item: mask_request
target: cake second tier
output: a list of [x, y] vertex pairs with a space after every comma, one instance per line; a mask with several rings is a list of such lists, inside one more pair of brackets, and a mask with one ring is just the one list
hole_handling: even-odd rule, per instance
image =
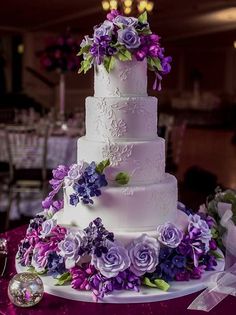
[[114, 232], [145, 232], [155, 230], [158, 225], [168, 222], [175, 222], [177, 213], [177, 182], [175, 177], [166, 173], [161, 182], [155, 184], [126, 187], [103, 187], [101, 196], [94, 199], [94, 205], [87, 205], [80, 203], [76, 206], [70, 205], [69, 200], [69, 195], [73, 193], [72, 187], [66, 187], [64, 197], [64, 209], [60, 217], [60, 223], [64, 225], [74, 225], [84, 229], [92, 221], [97, 217], [101, 217], [106, 228]]
[[148, 141], [133, 141], [111, 142], [107, 141], [105, 142], [93, 141], [89, 140], [85, 137], [81, 137], [78, 141], [78, 161], [82, 160], [88, 163], [94, 161], [98, 163], [106, 159], [110, 159], [110, 166], [105, 171], [106, 177], [111, 184], [115, 179], [116, 175], [121, 172], [124, 172], [128, 174], [130, 178], [128, 185], [150, 184], [157, 183], [162, 179], [165, 172], [165, 143], [164, 139], [158, 137], [154, 140]]

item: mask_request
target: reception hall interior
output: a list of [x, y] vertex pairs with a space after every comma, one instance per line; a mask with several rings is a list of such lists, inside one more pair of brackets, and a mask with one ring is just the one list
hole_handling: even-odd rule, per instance
[[157, 134], [166, 139], [166, 170], [177, 177], [179, 200], [195, 211], [217, 187], [224, 189], [236, 189], [236, 1], [226, 0], [206, 0], [202, 1], [190, 0], [127, 1], [115, 0], [56, 0], [46, 1], [10, 0], [1, 3], [0, 14], [0, 232], [25, 224], [41, 210], [41, 201], [48, 193], [50, 189], [48, 182], [54, 169], [60, 164], [69, 165], [75, 163], [77, 154], [77, 139], [85, 134], [85, 97], [93, 95], [93, 71], [89, 71], [86, 75], [78, 73], [82, 56], [77, 56], [84, 35], [91, 35], [94, 26], [102, 22], [110, 8], [118, 7], [126, 15], [137, 15], [146, 8], [151, 29], [160, 36], [166, 55], [172, 57], [170, 74], [163, 79], [161, 91], [153, 90], [154, 73], [148, 72], [148, 94], [158, 98], [158, 117]]

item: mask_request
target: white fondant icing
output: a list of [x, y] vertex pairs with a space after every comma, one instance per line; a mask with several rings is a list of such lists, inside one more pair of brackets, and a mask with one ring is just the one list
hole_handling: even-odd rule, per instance
[[141, 234], [144, 231], [151, 231], [155, 230], [157, 226], [166, 222], [175, 222], [176, 218], [177, 182], [175, 177], [169, 174], [166, 174], [165, 178], [157, 184], [138, 186], [133, 186], [129, 188], [131, 193], [126, 194], [125, 187], [104, 187], [102, 191], [102, 195], [94, 199], [94, 204], [89, 206], [82, 203], [79, 203], [76, 207], [69, 204], [69, 196], [74, 190], [70, 187], [66, 188], [64, 197], [65, 201], [64, 210], [60, 217], [61, 222], [60, 223], [72, 225], [76, 225], [81, 228], [85, 228], [93, 220], [98, 217], [101, 217], [106, 228], [116, 233], [116, 231], [124, 233], [133, 231]]
[[83, 160], [89, 163], [93, 161], [100, 162], [105, 159], [109, 159], [111, 164], [106, 170], [106, 176], [109, 181], [113, 181], [119, 172], [126, 172], [130, 177], [129, 185], [144, 183], [154, 183], [158, 182], [163, 178], [165, 170], [165, 140], [156, 136], [156, 140], [148, 141], [135, 141], [127, 142], [129, 141], [115, 142], [104, 142], [90, 141], [85, 137], [81, 137], [78, 141], [78, 160]]
[[96, 140], [96, 141], [108, 139], [131, 140], [151, 140], [156, 138], [157, 132], [157, 99], [154, 97], [108, 97], [104, 98], [100, 97], [88, 97], [86, 100], [86, 135], [87, 139]]
[[103, 65], [96, 66], [94, 71], [95, 75], [94, 77], [95, 83], [95, 96], [106, 97], [132, 96], [147, 96], [147, 63], [146, 58], [143, 62], [134, 60], [130, 61], [123, 62], [116, 59], [115, 62], [115, 66], [109, 74]]

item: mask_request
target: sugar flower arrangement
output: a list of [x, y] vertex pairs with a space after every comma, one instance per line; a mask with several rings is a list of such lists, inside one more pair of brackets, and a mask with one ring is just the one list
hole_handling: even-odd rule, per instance
[[[216, 228], [216, 221], [206, 213], [189, 214], [187, 224], [182, 230], [172, 223], [168, 223], [158, 226], [156, 230], [156, 235], [152, 236], [142, 234], [127, 245], [117, 241], [113, 233], [105, 228], [101, 219], [97, 218], [84, 229], [74, 228], [69, 229], [57, 224], [56, 218], [52, 216], [52, 211], [57, 212], [62, 205], [55, 201], [50, 205], [45, 202], [46, 209], [37, 215], [35, 219], [31, 220], [24, 239], [20, 243], [17, 257], [20, 264], [27, 267], [32, 271], [42, 275], [54, 276], [57, 285], [70, 284], [74, 289], [91, 291], [95, 302], [116, 290], [130, 290], [138, 292], [142, 285], [166, 291], [170, 288], [171, 281], [187, 281], [191, 279], [200, 279], [204, 271], [213, 270], [217, 264], [217, 258], [221, 258], [218, 252], [214, 232]], [[64, 171], [58, 170], [57, 178], [59, 182], [63, 176], [70, 180], [67, 173], [65, 177]], [[71, 171], [74, 175], [77, 173], [72, 166]], [[182, 210], [189, 213], [182, 205]]]
[[108, 73], [115, 67], [116, 58], [122, 61], [128, 61], [135, 58], [138, 61], [143, 61], [146, 57], [149, 70], [154, 71], [156, 76], [156, 79], [153, 88], [157, 89], [157, 80], [159, 80], [158, 90], [161, 90], [161, 84], [162, 76], [169, 73], [171, 69], [170, 63], [171, 61], [171, 57], [165, 57], [164, 52], [164, 48], [160, 46], [160, 37], [151, 31], [147, 18], [147, 13], [145, 12], [138, 17], [138, 18], [122, 16], [117, 10], [113, 10], [107, 15], [107, 19], [101, 24], [94, 27], [94, 32], [92, 37], [86, 36], [85, 37], [81, 44], [81, 48], [78, 54], [83, 56], [83, 59], [79, 73], [83, 72], [85, 73], [95, 65], [103, 64]]
[[79, 60], [76, 55], [79, 48], [79, 44], [76, 39], [74, 39], [70, 33], [68, 32], [56, 38], [51, 38], [48, 42], [44, 50], [39, 52], [38, 55], [40, 59], [40, 62], [43, 68], [48, 71], [54, 71], [56, 70], [61, 72], [74, 71], [78, 68], [79, 64]]
[[[63, 200], [58, 200], [56, 199], [60, 191], [68, 187], [71, 187], [73, 192], [69, 196], [69, 203], [75, 207], [78, 203], [89, 204], [94, 204], [94, 198], [99, 197], [102, 193], [101, 189], [109, 184], [108, 183], [104, 172], [106, 168], [110, 167], [110, 163], [109, 159], [100, 162], [96, 164], [94, 161], [89, 164], [83, 161], [79, 161], [77, 164], [73, 164], [68, 167], [64, 165], [60, 165], [52, 171], [53, 177], [49, 182], [52, 188], [51, 192], [49, 194], [42, 203], [43, 208], [45, 209], [52, 215], [63, 207]], [[129, 175], [124, 172], [120, 172], [115, 175], [114, 182], [118, 185], [124, 185], [128, 184], [129, 180]]]

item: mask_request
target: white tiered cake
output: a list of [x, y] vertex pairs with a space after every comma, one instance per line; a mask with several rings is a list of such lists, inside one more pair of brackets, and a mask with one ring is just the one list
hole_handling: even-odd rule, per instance
[[[95, 96], [86, 98], [86, 135], [78, 140], [78, 161], [84, 160], [89, 163], [93, 161], [98, 162], [105, 159], [109, 159], [111, 164], [105, 171], [109, 186], [102, 188], [102, 194], [99, 198], [95, 198], [93, 206], [80, 203], [75, 207], [69, 203], [69, 195], [73, 192], [71, 187], [67, 187], [64, 194], [65, 204], [63, 212], [59, 215], [59, 223], [66, 225], [75, 225], [80, 228], [84, 228], [97, 217], [102, 218], [104, 225], [114, 232], [116, 236], [126, 242], [144, 232], [150, 235], [156, 232], [156, 227], [166, 222], [175, 222], [177, 213], [177, 182], [175, 177], [165, 172], [165, 140], [157, 136], [157, 98], [147, 96], [147, 65], [146, 60], [141, 62], [136, 60], [124, 62], [117, 61], [114, 68], [109, 74], [101, 64], [95, 68]], [[115, 175], [120, 172], [125, 172], [129, 174], [130, 180], [126, 186], [118, 186], [115, 180]]]

